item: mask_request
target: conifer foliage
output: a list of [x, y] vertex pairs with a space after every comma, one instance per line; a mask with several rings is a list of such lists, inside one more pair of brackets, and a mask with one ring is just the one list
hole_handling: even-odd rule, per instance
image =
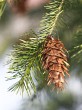
[[6, 2], [5, 0], [0, 0], [0, 17], [1, 17], [3, 13], [5, 8]]
[[[9, 71], [11, 75], [8, 79], [10, 80], [13, 79], [17, 79], [17, 81], [9, 90], [13, 91], [18, 90], [16, 91], [22, 90], [23, 93], [25, 89], [28, 93], [29, 93], [32, 88], [35, 92], [37, 87], [36, 86], [34, 78], [36, 79], [38, 84], [36, 85], [40, 86], [39, 84], [45, 83], [47, 85], [53, 84], [55, 89], [56, 88], [62, 89], [64, 88], [65, 78], [65, 74], [69, 75], [68, 69], [69, 65], [67, 61], [66, 49], [65, 48], [64, 43], [62, 43], [61, 38], [62, 40], [61, 34], [64, 35], [65, 31], [71, 31], [71, 34], [75, 25], [77, 28], [77, 24], [81, 22], [82, 24], [82, 19], [81, 21], [82, 15], [82, 1], [80, 0], [52, 0], [50, 3], [45, 6], [46, 10], [45, 16], [42, 19], [40, 28], [38, 34], [30, 32], [29, 38], [30, 39], [26, 41], [22, 40], [21, 39], [21, 43], [19, 45], [15, 45], [14, 50], [11, 56], [12, 56], [11, 61], [10, 71]], [[76, 58], [82, 54], [82, 43], [80, 40], [80, 44], [79, 45], [77, 44], [73, 45], [72, 52], [72, 54], [70, 49], [70, 51], [72, 58]], [[24, 6], [23, 9], [25, 10], [21, 10], [21, 3], [24, 1], [22, 0], [13, 0], [17, 2], [16, 8], [18, 10], [24, 12], [22, 11], [26, 11]], [[0, 4], [1, 16], [3, 11], [3, 6], [2, 4], [6, 3], [5, 0], [0, 0]], [[81, 29], [81, 33], [80, 35], [76, 34], [76, 36], [79, 36], [81, 40], [81, 38], [82, 38], [82, 27]], [[78, 39], [78, 37], [74, 37], [73, 34], [72, 35], [73, 37]], [[26, 35], [28, 38], [28, 34], [25, 34], [24, 36]], [[82, 61], [81, 59], [80, 59], [79, 60], [81, 63]], [[19, 4], [17, 1], [21, 1]], [[75, 31], [78, 32], [78, 29]], [[78, 51], [74, 50], [77, 49]], [[71, 41], [74, 42], [74, 41], [75, 40]], [[56, 36], [58, 37], [53, 37]], [[38, 78], [35, 77], [37, 76]]]

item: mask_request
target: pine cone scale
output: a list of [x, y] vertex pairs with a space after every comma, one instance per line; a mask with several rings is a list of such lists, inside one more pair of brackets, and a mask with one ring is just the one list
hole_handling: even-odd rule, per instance
[[42, 52], [42, 64], [44, 69], [48, 71], [48, 85], [49, 85], [53, 84], [54, 85], [54, 89], [55, 88], [63, 89], [64, 87], [65, 77], [65, 73], [69, 76], [68, 70], [69, 64], [67, 62], [67, 58], [66, 53], [65, 55], [66, 50], [63, 43], [59, 40], [56, 39], [51, 36], [48, 36], [44, 44], [44, 48]]

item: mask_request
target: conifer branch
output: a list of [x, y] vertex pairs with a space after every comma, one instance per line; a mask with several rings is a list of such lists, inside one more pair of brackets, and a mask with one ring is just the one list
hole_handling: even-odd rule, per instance
[[[79, 29], [78, 27], [78, 31], [74, 33], [73, 38], [73, 42], [74, 42], [73, 46], [70, 50], [70, 52], [72, 60], [76, 61], [76, 63], [77, 63], [81, 64], [82, 62], [82, 57], [81, 59], [82, 53], [82, 25]], [[77, 59], [78, 60], [76, 60], [76, 59]]]
[[62, 8], [64, 1], [65, 0], [62, 0], [62, 1], [58, 9], [58, 12], [56, 16], [55, 17], [52, 27], [50, 31], [50, 33], [51, 35], [53, 31], [56, 27], [56, 25], [59, 15], [63, 12]]
[[[10, 71], [8, 72], [13, 74], [9, 77], [7, 77], [7, 80], [18, 79], [18, 80], [14, 85], [9, 88], [10, 91], [14, 91], [18, 90], [16, 91], [22, 90], [22, 94], [23, 93], [25, 89], [29, 95], [31, 89], [33, 89], [35, 93], [36, 90], [35, 85], [32, 78], [31, 74], [32, 74], [31, 70], [35, 70], [36, 67], [36, 72], [39, 67], [39, 73], [38, 73], [39, 75], [41, 71], [42, 75], [44, 72], [41, 68], [41, 56], [43, 41], [43, 39], [39, 38], [38, 37], [33, 31], [31, 34], [26, 34], [23, 36], [27, 36], [27, 39], [29, 35], [31, 38], [30, 37], [28, 41], [21, 40], [21, 43], [19, 45], [15, 45], [14, 47], [14, 51], [12, 52], [11, 59], [11, 64], [9, 69]], [[39, 41], [40, 39], [40, 43]]]
[[6, 2], [5, 0], [0, 0], [0, 19], [3, 13], [5, 8]]
[[59, 18], [60, 14], [61, 15], [63, 11], [64, 0], [61, 1], [61, 0], [56, 1], [58, 0], [53, 0], [55, 1], [50, 3], [46, 6], [45, 7], [48, 11], [45, 16], [44, 16], [42, 21], [41, 22], [40, 36], [44, 37], [53, 33], [53, 29], [55, 32], [57, 29], [56, 25], [57, 27], [57, 22]]

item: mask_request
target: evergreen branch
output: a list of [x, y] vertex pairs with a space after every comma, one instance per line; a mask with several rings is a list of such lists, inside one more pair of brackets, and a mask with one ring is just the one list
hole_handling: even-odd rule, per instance
[[57, 21], [60, 15], [63, 11], [62, 6], [63, 8], [64, 0], [60, 1], [62, 0], [57, 0], [59, 1], [55, 0], [54, 2], [48, 3], [50, 4], [44, 7], [48, 10], [48, 11], [45, 16], [44, 16], [42, 21], [41, 22], [40, 36], [46, 37], [44, 36], [51, 34], [52, 34], [53, 30], [56, 30]]
[[5, 0], [0, 0], [0, 19], [3, 13], [5, 8], [6, 2]]
[[[37, 67], [34, 65], [38, 65], [37, 66], [41, 72], [42, 73], [41, 64], [41, 55], [43, 43], [42, 44], [43, 40], [43, 39], [37, 37], [37, 35], [32, 33], [32, 35], [27, 34], [27, 38], [29, 36], [33, 37], [31, 39], [30, 37], [28, 41], [20, 40], [22, 42], [18, 45], [15, 45], [14, 48], [14, 52], [13, 50], [11, 57], [12, 55], [11, 64], [9, 70], [10, 70], [9, 73], [13, 75], [6, 79], [10, 80], [14, 79], [18, 79], [18, 80], [14, 85], [9, 88], [9, 90], [13, 91], [17, 90], [18, 92], [21, 88], [22, 92], [25, 90], [26, 90], [28, 94], [30, 93], [31, 89], [33, 89], [35, 93], [36, 90], [35, 87], [36, 89], [32, 76], [31, 77], [32, 72], [31, 74], [31, 69], [33, 69]], [[39, 75], [40, 73], [40, 72], [38, 73]], [[39, 41], [40, 39], [40, 43]], [[25, 35], [26, 37], [26, 34]]]
[[[74, 21], [78, 21], [76, 20], [79, 19], [81, 14], [79, 15], [81, 8], [80, 4], [78, 0], [73, 0], [75, 1], [71, 0], [53, 0], [55, 1], [51, 2], [46, 6], [45, 7], [47, 11], [47, 12], [43, 18], [41, 22], [41, 25], [40, 32], [39, 36], [44, 37], [48, 35], [53, 34], [58, 35], [60, 33], [61, 29], [62, 31], [67, 29], [67, 30], [73, 26], [75, 24], [73, 23], [78, 23]], [[77, 16], [74, 15], [77, 14]]]
[[54, 28], [56, 28], [56, 25], [59, 15], [63, 12], [62, 7], [62, 6], [64, 2], [64, 0], [62, 0], [62, 1], [58, 9], [58, 12], [54, 19], [54, 22], [50, 31], [50, 34], [52, 34]]
[[[74, 33], [73, 38], [74, 39], [72, 39], [74, 43], [71, 49], [70, 48], [70, 52], [72, 60], [74, 60], [81, 64], [82, 62], [82, 57], [81, 59], [82, 53], [82, 27], [80, 26], [81, 27], [76, 29], [79, 29]], [[78, 60], [75, 60], [76, 59]]]
[[[19, 92], [20, 89], [22, 91], [23, 94], [24, 90], [26, 90], [29, 95], [31, 94], [31, 89], [33, 89], [35, 91], [35, 86], [32, 80], [32, 78], [30, 74], [30, 69], [29, 66], [27, 67], [26, 72], [24, 74], [23, 73], [20, 75], [20, 79], [12, 86], [9, 89], [10, 91], [16, 91]], [[14, 76], [12, 76], [12, 79]], [[17, 77], [14, 78], [17, 79]], [[22, 74], [23, 74], [23, 75]]]

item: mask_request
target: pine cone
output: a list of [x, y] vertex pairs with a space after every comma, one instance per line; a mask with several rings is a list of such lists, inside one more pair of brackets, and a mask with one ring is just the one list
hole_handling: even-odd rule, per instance
[[68, 70], [69, 64], [67, 62], [67, 56], [65, 54], [66, 50], [63, 43], [59, 40], [52, 37], [53, 36], [48, 36], [44, 44], [44, 48], [42, 54], [42, 64], [44, 69], [48, 71], [48, 85], [53, 84], [54, 84], [54, 87], [57, 88], [61, 89], [61, 91], [64, 87], [65, 78], [65, 74], [63, 73], [65, 73], [69, 76]]

